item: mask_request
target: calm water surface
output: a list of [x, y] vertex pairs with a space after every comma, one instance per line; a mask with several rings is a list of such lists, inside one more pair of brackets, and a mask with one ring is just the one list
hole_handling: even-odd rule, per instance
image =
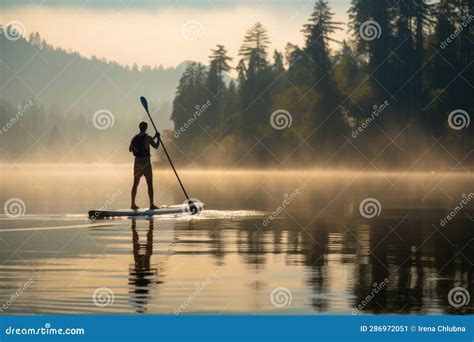
[[[5, 166], [0, 167], [1, 183], [0, 204], [17, 197], [25, 204], [24, 215], [14, 219], [3, 213], [0, 219], [0, 314], [144, 314], [354, 314], [357, 307], [359, 314], [472, 314], [474, 300], [458, 309], [449, 304], [448, 292], [455, 287], [464, 287], [472, 296], [474, 267], [474, 201], [469, 201], [473, 188], [473, 176], [468, 173], [449, 174], [419, 173], [414, 174], [313, 171], [285, 172], [228, 171], [182, 172], [182, 178], [190, 193], [206, 204], [206, 210], [198, 216], [108, 220], [92, 223], [87, 221], [86, 211], [95, 208], [128, 208], [131, 167], [123, 165], [109, 166]], [[154, 181], [157, 204], [183, 203], [183, 197], [172, 173], [156, 172]], [[380, 202], [380, 214], [372, 218], [363, 217], [358, 206], [368, 197]], [[146, 206], [145, 185], [140, 186], [139, 204]], [[460, 208], [446, 225], [441, 222], [456, 207]]]

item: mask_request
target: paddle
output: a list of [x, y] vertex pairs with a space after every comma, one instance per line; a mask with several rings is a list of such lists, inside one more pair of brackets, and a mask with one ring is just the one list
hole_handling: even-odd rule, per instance
[[[191, 212], [193, 215], [197, 213], [199, 211], [197, 205], [192, 201], [190, 199], [181, 181], [179, 176], [169, 155], [162, 140], [161, 141], [161, 137], [159, 137], [159, 141], [172, 168], [180, 185], [183, 192], [188, 202], [189, 208]], [[157, 134], [159, 134], [159, 133], [155, 124], [149, 112], [148, 105], [147, 101], [145, 97], [141, 96], [140, 99], [141, 102], [150, 119], [151, 122]]]

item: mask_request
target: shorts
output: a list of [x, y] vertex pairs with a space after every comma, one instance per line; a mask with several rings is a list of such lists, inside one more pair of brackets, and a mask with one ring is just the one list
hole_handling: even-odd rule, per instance
[[134, 167], [134, 176], [137, 177], [145, 176], [145, 178], [152, 178], [152, 167], [150, 157], [137, 157], [135, 158]]

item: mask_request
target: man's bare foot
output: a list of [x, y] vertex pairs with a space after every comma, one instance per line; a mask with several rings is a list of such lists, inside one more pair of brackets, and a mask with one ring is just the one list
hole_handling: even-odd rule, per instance
[[133, 204], [132, 203], [131, 209], [134, 210], [138, 210], [139, 208], [137, 205]]
[[153, 204], [151, 204], [149, 210], [155, 210], [159, 208]]

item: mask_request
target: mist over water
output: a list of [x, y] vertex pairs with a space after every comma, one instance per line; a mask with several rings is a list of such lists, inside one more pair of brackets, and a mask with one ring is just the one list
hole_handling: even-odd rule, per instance
[[[207, 208], [201, 215], [132, 220], [124, 219], [88, 222], [86, 212], [94, 208], [128, 208], [132, 165], [75, 165], [61, 166], [44, 164], [34, 166], [2, 165], [0, 204], [16, 197], [24, 203], [22, 214], [14, 219], [6, 213], [0, 216], [0, 303], [9, 302], [20, 284], [29, 283], [20, 298], [10, 304], [4, 314], [119, 313], [151, 313], [184, 314], [196, 313], [317, 314], [415, 313], [424, 314], [472, 314], [472, 303], [457, 309], [448, 303], [448, 292], [456, 286], [473, 289], [472, 249], [474, 205], [470, 200], [472, 176], [466, 173], [396, 173], [322, 170], [276, 171], [211, 170], [207, 171], [182, 170], [181, 177], [190, 195], [204, 202]], [[178, 204], [185, 201], [172, 173], [159, 169], [154, 175], [156, 204]], [[94, 304], [93, 291], [106, 286], [113, 294], [113, 303], [103, 307]], [[272, 290], [285, 288], [286, 303], [276, 305]], [[140, 185], [138, 204], [144, 208], [147, 204], [145, 182]], [[445, 225], [441, 222], [457, 208], [462, 207]], [[374, 300], [366, 300], [375, 288], [379, 292]], [[368, 206], [361, 208], [362, 202], [375, 204], [375, 212]]]
[[[473, 57], [472, 1], [323, 1], [219, 2], [199, 1], [192, 4], [105, 1], [81, 3], [80, 8], [62, 0], [47, 1], [40, 7], [6, 1], [0, 29], [0, 287], [0, 315], [63, 314], [145, 314], [346, 315], [373, 314], [468, 315], [474, 312], [474, 249], [474, 195], [473, 182], [474, 158], [472, 85], [474, 78]], [[200, 215], [174, 214], [152, 217], [91, 220], [87, 212], [130, 208], [133, 162], [130, 143], [141, 121], [148, 122], [148, 135], [161, 132], [161, 146], [152, 153], [155, 205], [180, 205], [187, 201], [163, 152], [165, 145], [192, 200], [206, 203]], [[145, 179], [141, 180], [137, 204], [142, 208], [149, 206]], [[144, 110], [141, 97], [146, 97], [150, 112]]]

